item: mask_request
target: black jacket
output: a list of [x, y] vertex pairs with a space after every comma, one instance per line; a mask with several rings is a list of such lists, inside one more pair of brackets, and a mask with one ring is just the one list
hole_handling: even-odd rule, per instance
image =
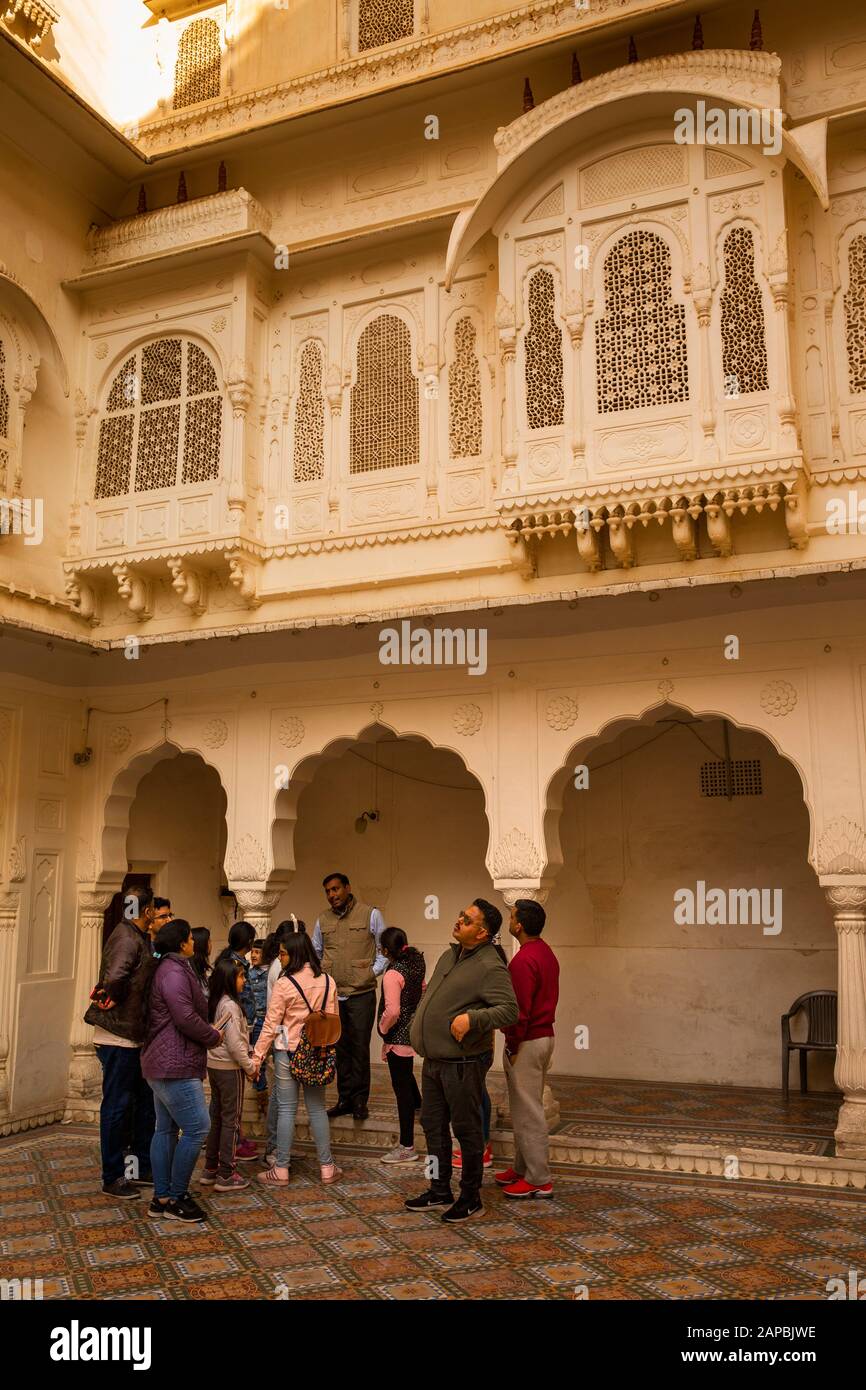
[[111, 1001], [115, 1007], [102, 1009], [93, 1001], [84, 1017], [84, 1021], [130, 1041], [138, 1041], [135, 1031], [137, 1004], [133, 982], [144, 959], [152, 954], [151, 938], [131, 921], [123, 920], [115, 927], [104, 946], [100, 966], [98, 985], [104, 992], [104, 997]]

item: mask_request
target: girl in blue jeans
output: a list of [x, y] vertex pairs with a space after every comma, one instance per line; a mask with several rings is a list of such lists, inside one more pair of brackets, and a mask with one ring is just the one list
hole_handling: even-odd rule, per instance
[[137, 1004], [140, 1031], [144, 1038], [141, 1056], [142, 1073], [153, 1091], [156, 1123], [150, 1151], [155, 1193], [148, 1215], [188, 1222], [207, 1220], [205, 1212], [188, 1192], [194, 1167], [211, 1124], [203, 1086], [208, 1049], [221, 1045], [223, 1034], [207, 1022], [207, 998], [191, 962], [194, 946], [190, 923], [178, 918], [162, 927], [153, 940], [153, 957], [142, 966], [140, 995]]
[[[291, 1058], [299, 1043], [303, 1026], [310, 1011], [322, 1009], [328, 1014], [339, 1014], [335, 980], [323, 972], [317, 955], [306, 932], [293, 932], [283, 939], [281, 954], [286, 966], [273, 988], [264, 1023], [253, 1054], [254, 1066], [260, 1067], [273, 1042], [277, 1109], [276, 1162], [258, 1177], [266, 1185], [288, 1185], [289, 1165], [301, 1084], [291, 1075]], [[341, 1174], [332, 1157], [324, 1087], [302, 1084], [310, 1127], [316, 1147], [323, 1183], [333, 1183]]]

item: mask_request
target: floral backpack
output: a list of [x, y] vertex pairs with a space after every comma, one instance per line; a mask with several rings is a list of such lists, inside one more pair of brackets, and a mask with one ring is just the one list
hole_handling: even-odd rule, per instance
[[329, 1015], [324, 1012], [327, 1005], [330, 980], [327, 976], [324, 996], [320, 1009], [313, 1010], [302, 988], [290, 974], [287, 979], [294, 985], [307, 1006], [309, 1014], [303, 1025], [298, 1046], [291, 1055], [290, 1072], [297, 1081], [310, 1086], [328, 1086], [336, 1074], [336, 1042], [340, 1036], [341, 1026], [339, 1015]]

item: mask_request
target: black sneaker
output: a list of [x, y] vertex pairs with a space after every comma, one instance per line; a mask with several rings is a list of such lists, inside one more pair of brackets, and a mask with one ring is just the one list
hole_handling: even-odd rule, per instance
[[453, 1198], [451, 1193], [439, 1193], [431, 1188], [416, 1198], [408, 1199], [404, 1202], [404, 1207], [411, 1211], [421, 1211], [432, 1207], [451, 1206]]
[[176, 1201], [169, 1201], [163, 1209], [163, 1216], [167, 1219], [190, 1223], [207, 1221], [207, 1214], [188, 1193]]
[[461, 1195], [451, 1208], [442, 1214], [441, 1219], [444, 1223], [454, 1223], [461, 1222], [483, 1213], [484, 1209], [480, 1197], [470, 1199]]
[[168, 1203], [167, 1201], [161, 1201], [154, 1197], [148, 1207], [147, 1216], [153, 1219], [161, 1219], [165, 1214]]
[[125, 1200], [139, 1199], [140, 1195], [139, 1188], [122, 1177], [109, 1184], [103, 1184], [102, 1188], [102, 1192], [106, 1195]]

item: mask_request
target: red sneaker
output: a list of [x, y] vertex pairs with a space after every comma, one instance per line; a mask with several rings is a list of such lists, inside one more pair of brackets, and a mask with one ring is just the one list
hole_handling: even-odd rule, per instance
[[493, 1164], [492, 1145], [489, 1141], [484, 1148], [483, 1159], [483, 1168], [486, 1170], [492, 1168]]
[[513, 1168], [509, 1167], [504, 1171], [494, 1174], [494, 1179], [496, 1183], [503, 1187], [508, 1186], [521, 1179], [521, 1175], [516, 1172]]
[[552, 1198], [553, 1194], [552, 1182], [542, 1186], [536, 1186], [529, 1184], [523, 1177], [502, 1188], [504, 1196], [511, 1198], [528, 1198], [532, 1199], [543, 1198]]
[[241, 1160], [252, 1160], [258, 1158], [258, 1150], [256, 1144], [249, 1139], [245, 1139], [237, 1144], [235, 1154], [236, 1159]]

